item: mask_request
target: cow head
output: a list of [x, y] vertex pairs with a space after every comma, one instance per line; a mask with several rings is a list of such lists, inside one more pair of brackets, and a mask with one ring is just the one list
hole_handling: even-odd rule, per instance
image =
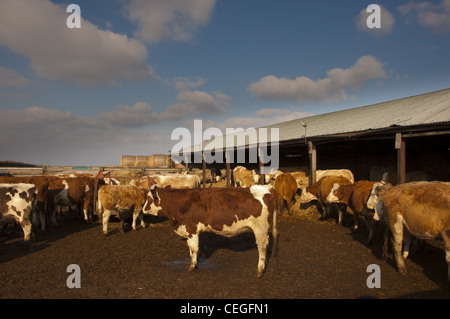
[[161, 189], [157, 184], [152, 184], [154, 185], [151, 185], [148, 193], [147, 194], [147, 198], [145, 203], [143, 207], [143, 213], [145, 214], [149, 214], [157, 216], [159, 212], [161, 209], [160, 203], [160, 199], [158, 193]]
[[392, 185], [383, 181], [379, 182], [376, 182], [373, 186], [371, 193], [368, 199], [366, 204], [367, 208], [371, 209], [375, 209], [376, 207], [377, 202], [379, 201], [381, 196], [383, 195], [386, 190], [392, 187]]
[[303, 186], [305, 187], [302, 187], [301, 192], [300, 203], [307, 203], [313, 200], [317, 200], [317, 197], [312, 194], [308, 191], [308, 187], [307, 186]]
[[340, 201], [344, 196], [344, 194], [342, 188], [340, 188], [340, 184], [336, 183], [335, 182], [330, 192], [327, 197], [327, 202], [332, 203], [336, 203]]

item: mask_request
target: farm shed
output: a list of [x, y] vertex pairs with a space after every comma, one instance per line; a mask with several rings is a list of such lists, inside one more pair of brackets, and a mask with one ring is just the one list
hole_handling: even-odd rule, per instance
[[[396, 172], [398, 182], [405, 182], [406, 173], [420, 171], [425, 173], [435, 180], [450, 181], [450, 117], [450, 88], [442, 90], [385, 102], [293, 120], [262, 127], [250, 132], [246, 130], [229, 135], [221, 136], [183, 150], [183, 154], [191, 166], [203, 166], [194, 159], [203, 156], [198, 152], [208, 152], [218, 158], [222, 158], [221, 163], [215, 162], [207, 165], [211, 167], [225, 168], [226, 157], [231, 158], [230, 169], [239, 164], [255, 170], [262, 165], [263, 159], [259, 155], [263, 153], [258, 143], [267, 135], [268, 149], [273, 145], [278, 144], [279, 167], [305, 166], [310, 168], [312, 179], [316, 169], [349, 168], [355, 175], [355, 179], [369, 179], [371, 170], [375, 168], [391, 168]], [[245, 162], [236, 163], [238, 150], [245, 150]], [[273, 128], [278, 129], [278, 142], [271, 142]], [[251, 160], [253, 154], [258, 154], [258, 161]]]

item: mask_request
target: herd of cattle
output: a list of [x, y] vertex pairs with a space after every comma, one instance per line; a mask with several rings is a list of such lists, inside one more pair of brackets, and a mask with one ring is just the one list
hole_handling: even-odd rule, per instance
[[[91, 222], [96, 209], [104, 233], [108, 235], [108, 223], [111, 213], [119, 216], [121, 229], [126, 218], [132, 213], [132, 226], [135, 230], [138, 217], [143, 228], [143, 214], [167, 217], [177, 234], [187, 239], [191, 260], [189, 271], [197, 267], [197, 254], [199, 247], [199, 233], [207, 231], [226, 236], [233, 236], [249, 229], [254, 233], [259, 254], [257, 276], [261, 276], [265, 269], [270, 230], [272, 229], [273, 255], [276, 256], [278, 237], [276, 222], [277, 214], [282, 214], [285, 208], [291, 214], [297, 194], [301, 204], [314, 200], [322, 214], [321, 220], [328, 218], [334, 210], [338, 212], [338, 225], [342, 224], [343, 216], [347, 214], [353, 215], [355, 232], [358, 228], [360, 218], [365, 219], [369, 230], [367, 243], [370, 244], [374, 236], [374, 223], [384, 221], [387, 226], [384, 235], [384, 253], [387, 249], [390, 235], [398, 269], [402, 274], [406, 273], [404, 258], [408, 257], [411, 235], [420, 239], [442, 238], [445, 244], [448, 277], [450, 281], [450, 183], [419, 181], [396, 185], [391, 184], [387, 173], [377, 181], [355, 180], [351, 171], [347, 169], [316, 171], [316, 181], [309, 186], [309, 176], [305, 170], [283, 172], [278, 171], [262, 176], [242, 166], [238, 166], [232, 171], [233, 188], [200, 188], [202, 178], [197, 174], [185, 174], [159, 175], [133, 179], [105, 178], [100, 179], [90, 175], [68, 175], [20, 177], [0, 177], [0, 216], [11, 216], [22, 226], [25, 242], [29, 243], [31, 233], [37, 229], [44, 231], [48, 222], [56, 225], [57, 206], [70, 206], [75, 205], [86, 221]], [[224, 178], [226, 174], [222, 171], [215, 174], [217, 179]], [[95, 195], [98, 187], [98, 200]]]

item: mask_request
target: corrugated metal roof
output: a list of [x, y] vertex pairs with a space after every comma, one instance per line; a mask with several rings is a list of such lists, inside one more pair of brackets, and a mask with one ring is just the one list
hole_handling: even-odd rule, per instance
[[[436, 124], [450, 121], [450, 88], [442, 90], [376, 104], [329, 113], [284, 122], [258, 128], [256, 132], [263, 134], [265, 128], [268, 133], [267, 141], [270, 142], [270, 133], [272, 128], [278, 128], [279, 142], [297, 139], [305, 137], [305, 123], [307, 138], [372, 130], [377, 130], [397, 126], [410, 126]], [[212, 141], [205, 141], [202, 145], [203, 149], [214, 149], [219, 150], [227, 146], [226, 141], [233, 142], [228, 146], [244, 147], [250, 145], [256, 145], [258, 136], [245, 132], [219, 137]], [[188, 152], [194, 151], [194, 146], [183, 151]], [[242, 136], [248, 135], [245, 141]], [[240, 136], [241, 141], [237, 140]]]

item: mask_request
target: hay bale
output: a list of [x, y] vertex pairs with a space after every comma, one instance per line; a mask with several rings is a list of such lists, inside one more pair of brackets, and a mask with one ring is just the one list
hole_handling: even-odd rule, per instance
[[136, 160], [136, 156], [124, 155], [122, 156], [121, 157], [120, 166], [127, 167], [134, 167], [135, 165]]

